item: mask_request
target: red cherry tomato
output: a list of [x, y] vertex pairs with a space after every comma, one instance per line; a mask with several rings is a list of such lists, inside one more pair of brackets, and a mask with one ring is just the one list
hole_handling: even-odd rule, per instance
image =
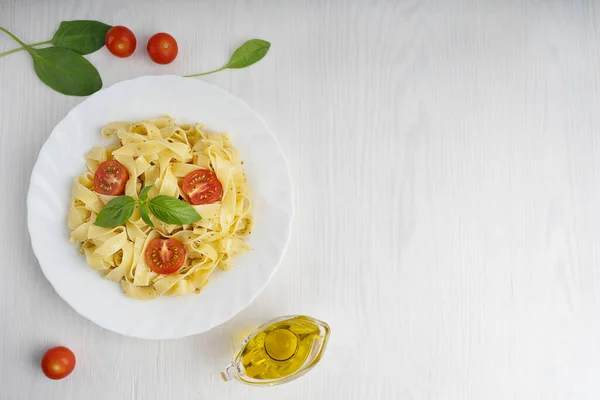
[[75, 369], [76, 361], [75, 356], [71, 350], [63, 346], [60, 346], [49, 349], [42, 358], [41, 363], [41, 367], [44, 374], [49, 378], [55, 380], [62, 379], [69, 375]]
[[153, 239], [148, 245], [145, 252], [145, 260], [147, 265], [156, 273], [165, 275], [177, 272], [185, 262], [186, 254], [184, 245], [175, 239]]
[[220, 200], [222, 195], [222, 186], [216, 175], [212, 170], [204, 169], [198, 169], [186, 175], [183, 181], [183, 191], [188, 197], [191, 203], [195, 205], [206, 204], [210, 204]]
[[161, 32], [153, 35], [149, 40], [147, 46], [147, 51], [149, 56], [155, 63], [162, 64], [169, 64], [175, 59], [178, 53], [178, 46], [176, 40], [172, 36], [167, 33]]
[[131, 30], [123, 26], [115, 26], [108, 31], [105, 40], [105, 44], [109, 51], [114, 55], [122, 58], [129, 57], [135, 51], [137, 43], [135, 36]]
[[100, 194], [115, 196], [123, 194], [125, 190], [125, 186], [129, 176], [127, 169], [122, 164], [115, 160], [109, 160], [111, 161], [106, 161], [100, 164], [94, 175], [94, 187], [96, 192]]

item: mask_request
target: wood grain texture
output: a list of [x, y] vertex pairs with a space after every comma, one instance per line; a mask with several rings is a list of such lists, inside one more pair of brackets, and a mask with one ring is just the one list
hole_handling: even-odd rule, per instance
[[[503, 1], [223, 1], [83, 1], [0, 0], [0, 24], [30, 43], [50, 38], [61, 20], [92, 19], [129, 26], [137, 33], [139, 50], [129, 60], [114, 59], [105, 49], [88, 57], [100, 70], [105, 85], [145, 74], [202, 72], [222, 65], [235, 47], [248, 38], [259, 37], [272, 41], [272, 52], [258, 64], [245, 70], [225, 71], [205, 78], [247, 101], [275, 131], [289, 159], [295, 185], [296, 220], [289, 250], [273, 281], [253, 304], [227, 323], [207, 333], [176, 341], [141, 341], [117, 336], [81, 318], [53, 292], [34, 258], [27, 233], [25, 200], [29, 176], [39, 149], [55, 125], [82, 98], [66, 97], [50, 90], [36, 78], [25, 53], [0, 58], [0, 227], [0, 255], [0, 399], [415, 399], [600, 399], [600, 284], [598, 274], [600, 255], [600, 79], [600, 11], [595, 1]], [[319, 367], [298, 381], [276, 388], [253, 388], [221, 381], [218, 373], [227, 362], [240, 332], [276, 316], [303, 312], [331, 323], [332, 341]], [[40, 373], [38, 363], [43, 350], [54, 344], [68, 344], [78, 355], [77, 371], [65, 381], [51, 382]], [[148, 36], [162, 29], [179, 39], [180, 55], [170, 66], [154, 66], [143, 52]], [[15, 47], [9, 38], [0, 35], [0, 52]]]

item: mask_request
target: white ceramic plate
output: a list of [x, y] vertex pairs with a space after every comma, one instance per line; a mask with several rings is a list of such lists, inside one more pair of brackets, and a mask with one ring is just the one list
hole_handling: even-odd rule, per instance
[[[118, 83], [93, 95], [71, 110], [55, 128], [41, 150], [32, 172], [28, 198], [28, 226], [34, 251], [45, 275], [60, 296], [80, 314], [106, 329], [128, 336], [151, 339], [177, 338], [202, 332], [225, 322], [248, 305], [266, 285], [279, 265], [288, 242], [293, 214], [291, 178], [285, 157], [276, 139], [263, 120], [242, 101], [224, 90], [199, 80], [174, 76], [147, 76]], [[84, 258], [68, 240], [67, 211], [73, 179], [85, 170], [84, 156], [93, 146], [108, 145], [99, 132], [102, 126], [113, 121], [136, 121], [169, 114], [179, 123], [203, 122], [208, 130], [229, 132], [244, 161], [244, 167], [254, 199], [255, 226], [247, 242], [255, 250], [235, 257], [233, 270], [217, 271], [200, 294], [182, 297], [164, 297], [149, 301], [131, 300], [123, 294], [120, 284], [103, 279], [97, 272], [89, 268]]]

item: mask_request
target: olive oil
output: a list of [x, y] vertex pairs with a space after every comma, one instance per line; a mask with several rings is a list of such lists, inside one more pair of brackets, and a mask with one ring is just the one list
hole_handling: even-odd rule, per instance
[[246, 383], [253, 384], [273, 384], [286, 382], [306, 372], [320, 360], [324, 351], [329, 335], [329, 326], [323, 322], [306, 316], [296, 316], [279, 318], [256, 329], [242, 344], [234, 356], [234, 361], [223, 374], [224, 379], [228, 380], [234, 377]]

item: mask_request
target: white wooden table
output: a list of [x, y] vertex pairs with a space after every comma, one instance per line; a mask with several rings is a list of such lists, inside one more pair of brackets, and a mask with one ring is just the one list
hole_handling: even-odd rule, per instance
[[[33, 256], [26, 228], [25, 200], [30, 173], [38, 151], [57, 122], [83, 98], [62, 96], [43, 85], [34, 74], [29, 57], [23, 52], [0, 58], [0, 377], [0, 399], [181, 399], [600, 399], [600, 45], [600, 7], [592, 1], [331, 1], [85, 1], [0, 0], [0, 23], [29, 43], [49, 39], [62, 20], [91, 19], [132, 27], [138, 38], [138, 51], [129, 59], [116, 59], [104, 49], [88, 57], [102, 74], [105, 86], [140, 75], [193, 73], [218, 68], [241, 42], [254, 36], [272, 41], [272, 51], [263, 61], [245, 70], [225, 71], [205, 78], [247, 101], [275, 131], [288, 157], [295, 184], [296, 217], [291, 244], [278, 273], [254, 303], [229, 322], [204, 334], [176, 341], [142, 341], [122, 337], [102, 329], [76, 314], [50, 287]], [[325, 357], [316, 369], [296, 382], [273, 388], [254, 388], [220, 381], [219, 371], [228, 362], [237, 333], [269, 319], [291, 313], [304, 313], [330, 322], [333, 334]], [[63, 381], [50, 381], [41, 374], [38, 361], [46, 348], [60, 343], [71, 347], [79, 358], [75, 372]], [[179, 40], [180, 56], [171, 66], [156, 66], [144, 54], [146, 39], [156, 31], [168, 31]], [[10, 38], [0, 35], [0, 52], [15, 47]]]

